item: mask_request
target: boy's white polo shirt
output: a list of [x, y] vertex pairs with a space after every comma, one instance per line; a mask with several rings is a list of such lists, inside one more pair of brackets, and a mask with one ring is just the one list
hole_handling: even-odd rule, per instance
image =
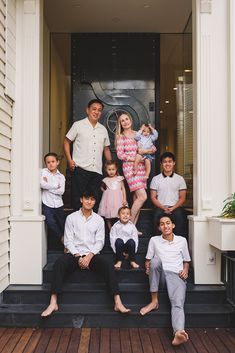
[[173, 172], [171, 176], [166, 176], [162, 173], [160, 173], [152, 179], [150, 186], [150, 189], [153, 190], [157, 191], [157, 198], [162, 205], [167, 206], [172, 206], [176, 204], [178, 202], [179, 198], [179, 191], [184, 190], [188, 189], [187, 188], [185, 181], [183, 177]]
[[155, 257], [159, 257], [162, 263], [163, 270], [171, 271], [177, 273], [183, 270], [183, 262], [190, 262], [191, 260], [188, 249], [187, 240], [183, 237], [174, 235], [173, 241], [169, 242], [170, 241], [164, 239], [161, 234], [161, 236], [155, 236], [150, 239], [147, 252], [146, 259], [150, 260]]
[[94, 128], [87, 117], [74, 123], [66, 135], [67, 138], [71, 141], [73, 141], [73, 153], [72, 158], [77, 166], [81, 167], [85, 170], [95, 172], [102, 174], [102, 159], [104, 147], [109, 146], [110, 144], [109, 138], [107, 130], [103, 125], [98, 122]]

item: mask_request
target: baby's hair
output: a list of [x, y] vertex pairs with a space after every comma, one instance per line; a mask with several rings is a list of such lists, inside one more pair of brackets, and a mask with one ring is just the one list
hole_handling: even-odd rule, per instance
[[126, 209], [130, 210], [130, 214], [131, 212], [131, 211], [130, 207], [126, 206], [121, 206], [123, 207], [120, 207], [118, 211], [118, 215], [120, 215], [121, 211]]
[[142, 124], [147, 128], [148, 128], [151, 133], [151, 130], [149, 124], [145, 123], [146, 124]]
[[44, 157], [44, 160], [45, 164], [46, 162], [47, 157], [54, 157], [58, 162], [59, 160], [59, 158], [57, 154], [53, 152], [51, 152], [47, 153]]
[[105, 166], [105, 170], [107, 170], [107, 167], [111, 165], [115, 165], [116, 169], [117, 169], [117, 173], [116, 173], [118, 176], [118, 167], [117, 162], [113, 160], [108, 160], [110, 161], [106, 161]]

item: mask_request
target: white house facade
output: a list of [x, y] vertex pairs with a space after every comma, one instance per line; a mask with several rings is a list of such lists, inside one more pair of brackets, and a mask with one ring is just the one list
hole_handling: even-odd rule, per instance
[[[39, 184], [39, 178], [43, 154], [49, 149], [49, 93], [50, 81], [49, 58], [49, 41], [50, 30], [45, 19], [43, 0], [0, 0], [0, 179], [0, 293], [10, 284], [42, 284], [42, 270], [46, 262], [47, 251], [44, 218], [41, 213], [41, 198]], [[224, 199], [235, 190], [235, 5], [233, 0], [192, 0], [193, 80], [193, 214], [189, 216], [189, 241], [193, 262], [195, 284], [221, 284], [221, 250], [211, 245], [210, 240], [212, 229], [209, 225], [210, 217], [220, 214]], [[64, 126], [64, 132], [68, 126]]]

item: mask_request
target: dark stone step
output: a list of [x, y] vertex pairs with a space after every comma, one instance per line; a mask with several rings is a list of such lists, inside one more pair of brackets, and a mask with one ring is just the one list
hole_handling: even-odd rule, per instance
[[[137, 269], [131, 269], [129, 266], [129, 262], [125, 261], [121, 270], [115, 271], [116, 276], [119, 283], [148, 283], [148, 276], [145, 274], [144, 263], [139, 262], [141, 268]], [[91, 271], [87, 270], [78, 270], [68, 276], [65, 280], [65, 282], [72, 283], [97, 283], [103, 282], [103, 277], [99, 276]], [[47, 283], [51, 282], [52, 276], [53, 263], [48, 263], [43, 270], [43, 283]], [[188, 283], [194, 283], [194, 275], [193, 270], [191, 267], [189, 273]]]
[[[49, 251], [47, 257], [48, 263], [54, 263], [63, 253], [63, 251]], [[115, 255], [112, 250], [111, 248], [108, 250], [104, 250], [100, 253], [103, 255], [110, 261], [112, 261], [114, 264], [115, 259]], [[142, 264], [144, 264], [145, 260], [146, 252], [144, 251], [138, 251], [138, 252], [136, 255], [136, 259], [137, 263]], [[124, 262], [123, 265], [127, 264], [127, 261]]]
[[[102, 283], [88, 284], [81, 283], [79, 284], [65, 284], [62, 293], [59, 298], [59, 302], [62, 304], [93, 304], [98, 302], [100, 304], [112, 304], [112, 299], [106, 289], [106, 285]], [[11, 285], [3, 292], [3, 300], [4, 304], [37, 304], [41, 303], [46, 304], [49, 302], [50, 292], [50, 285], [32, 286]], [[196, 285], [188, 284], [187, 290], [186, 303], [189, 304], [226, 304], [226, 292], [224, 286]], [[141, 306], [147, 304], [150, 300], [149, 288], [148, 284], [132, 283], [121, 283], [119, 286], [122, 299], [125, 304], [138, 304]], [[169, 304], [169, 302], [166, 290], [159, 290], [159, 301], [160, 305], [165, 304]]]
[[[113, 311], [113, 305], [60, 305], [58, 312], [54, 313], [50, 318], [42, 319], [39, 315], [45, 307], [44, 305], [0, 305], [0, 318], [1, 326], [8, 327], [91, 327], [89, 328], [98, 327], [133, 327], [171, 327], [170, 311], [168, 305], [161, 305], [159, 309], [154, 311], [143, 317], [139, 313], [140, 305], [133, 305], [129, 306], [133, 312], [129, 314], [124, 315]], [[185, 304], [186, 323], [186, 327], [201, 327], [203, 322], [203, 327], [230, 327], [233, 310], [231, 306], [227, 304], [217, 305]]]

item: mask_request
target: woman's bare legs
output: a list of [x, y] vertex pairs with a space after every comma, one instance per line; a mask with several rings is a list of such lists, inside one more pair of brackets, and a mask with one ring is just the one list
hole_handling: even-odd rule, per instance
[[134, 200], [131, 210], [131, 221], [135, 224], [136, 224], [139, 216], [140, 210], [142, 206], [146, 200], [147, 199], [147, 195], [145, 189], [141, 189], [134, 191], [133, 201]]

